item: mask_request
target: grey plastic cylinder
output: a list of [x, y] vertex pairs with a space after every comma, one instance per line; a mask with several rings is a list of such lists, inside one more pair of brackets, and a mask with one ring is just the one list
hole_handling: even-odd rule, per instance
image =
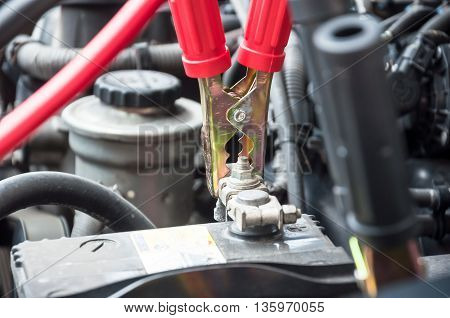
[[313, 82], [315, 82], [315, 70], [317, 66], [312, 38], [315, 31], [321, 24], [330, 19], [350, 12], [353, 1], [349, 0], [291, 0], [290, 3], [294, 23], [301, 25], [298, 30], [301, 40], [302, 52], [305, 58], [308, 75]]
[[91, 1], [84, 3], [75, 3], [75, 1], [71, 3], [63, 3], [60, 9], [60, 17], [56, 32], [57, 36], [64, 41], [64, 46], [77, 47], [83, 47], [99, 32], [121, 7], [120, 3], [114, 1], [110, 1], [107, 3], [99, 4]]
[[119, 192], [145, 214], [159, 227], [175, 226], [187, 223], [193, 210], [193, 180], [194, 156], [198, 149], [199, 135], [202, 119], [200, 105], [192, 100], [179, 98], [172, 107], [165, 109], [154, 108], [147, 114], [134, 113], [103, 104], [96, 96], [89, 96], [77, 100], [65, 109], [62, 116], [69, 128], [69, 143], [76, 156], [75, 170], [77, 175], [83, 176], [108, 186], [116, 185]]
[[[299, 24], [296, 28], [300, 39], [302, 53], [307, 77], [309, 81], [308, 92], [309, 97], [314, 103], [314, 108], [319, 125], [325, 140], [324, 144], [327, 151], [328, 165], [333, 166], [333, 160], [331, 160], [329, 155], [334, 144], [332, 123], [324, 123], [321, 113], [323, 103], [321, 99], [321, 86], [323, 83], [318, 76], [322, 66], [317, 59], [316, 49], [313, 44], [313, 37], [314, 33], [320, 25], [333, 18], [350, 12], [353, 4], [353, 0], [290, 0], [290, 4], [293, 17], [294, 23]], [[313, 200], [313, 205], [320, 206], [324, 200], [323, 197], [317, 198], [317, 191], [313, 191], [315, 181], [313, 175], [305, 175], [305, 197], [309, 200]], [[333, 231], [333, 227], [329, 226], [330, 234], [343, 245], [347, 243], [348, 239], [347, 235], [341, 231]], [[330, 170], [334, 180], [339, 179], [342, 177], [339, 169], [331, 167]], [[340, 216], [339, 218], [340, 222], [344, 223]], [[337, 219], [334, 215], [332, 219]], [[327, 221], [326, 217], [322, 221]]]
[[[314, 1], [308, 0], [292, 0], [290, 3], [294, 18], [294, 21], [300, 25], [298, 31], [302, 45], [302, 51], [304, 58], [307, 75], [311, 83], [311, 97], [314, 102], [320, 126], [323, 131], [325, 136], [332, 136], [331, 132], [334, 128], [330, 127], [331, 123], [324, 124], [322, 119], [321, 112], [323, 102], [321, 99], [321, 87], [324, 82], [320, 79], [319, 74], [322, 67], [316, 56], [316, 49], [313, 43], [313, 37], [315, 32], [320, 25], [333, 18], [350, 12], [353, 4], [351, 0], [318, 0]], [[331, 139], [325, 142], [328, 154], [330, 151], [330, 145]], [[332, 173], [339, 174], [339, 169], [332, 169]], [[329, 163], [333, 166], [333, 161], [329, 159]]]
[[407, 176], [403, 153], [404, 147], [402, 138], [396, 122], [395, 107], [389, 97], [384, 69], [384, 57], [387, 49], [382, 45], [380, 35], [382, 31], [377, 19], [355, 15], [346, 15], [331, 20], [320, 27], [314, 35], [314, 44], [316, 48], [318, 62], [322, 66], [316, 75], [322, 84], [319, 91], [320, 99], [323, 104], [320, 114], [323, 124], [327, 126], [332, 137], [326, 137], [325, 141], [333, 141], [328, 149], [336, 184], [335, 193], [347, 214], [347, 220], [351, 230], [359, 236], [374, 244], [383, 244], [387, 242], [401, 241], [410, 237], [414, 229], [414, 223], [407, 186]]

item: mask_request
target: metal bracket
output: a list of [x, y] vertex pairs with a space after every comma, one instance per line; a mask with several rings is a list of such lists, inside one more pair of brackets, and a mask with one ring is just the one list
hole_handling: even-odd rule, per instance
[[232, 165], [231, 173], [230, 177], [222, 178], [219, 182], [219, 199], [224, 206], [227, 214], [234, 222], [234, 227], [243, 234], [250, 231], [254, 232], [259, 229], [266, 229], [271, 227], [277, 230], [281, 230], [284, 224], [294, 224], [301, 215], [301, 211], [292, 205], [281, 205], [275, 196], [269, 195], [268, 190], [264, 183], [262, 178], [254, 173], [254, 169], [251, 165], [247, 157], [240, 156], [237, 163]]

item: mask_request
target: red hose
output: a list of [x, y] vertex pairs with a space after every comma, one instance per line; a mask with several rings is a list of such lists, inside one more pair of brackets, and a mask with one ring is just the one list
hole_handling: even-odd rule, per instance
[[28, 137], [45, 121], [74, 98], [78, 94], [90, 86], [97, 76], [105, 70], [114, 57], [134, 39], [165, 0], [129, 0], [112, 19], [88, 44], [83, 51], [36, 92], [0, 121], [0, 160], [12, 151]]

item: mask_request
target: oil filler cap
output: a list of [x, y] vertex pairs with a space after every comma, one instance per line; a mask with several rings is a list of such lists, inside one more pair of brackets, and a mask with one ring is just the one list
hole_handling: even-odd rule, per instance
[[165, 108], [169, 108], [173, 106], [176, 99], [181, 96], [181, 83], [176, 77], [169, 74], [155, 71], [141, 70], [124, 70], [110, 72], [103, 75], [97, 79], [94, 85], [94, 95], [100, 99], [103, 103], [114, 107], [127, 108], [149, 108], [154, 107]]

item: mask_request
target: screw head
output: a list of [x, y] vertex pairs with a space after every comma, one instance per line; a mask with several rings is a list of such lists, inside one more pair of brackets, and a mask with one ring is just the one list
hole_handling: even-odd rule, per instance
[[239, 192], [237, 196], [237, 201], [241, 204], [253, 206], [257, 207], [265, 204], [269, 202], [270, 200], [269, 195], [267, 192], [260, 190], [247, 190], [245, 191]]
[[245, 120], [247, 115], [246, 114], [245, 112], [241, 110], [237, 110], [234, 114], [234, 120], [239, 123], [244, 121]]

